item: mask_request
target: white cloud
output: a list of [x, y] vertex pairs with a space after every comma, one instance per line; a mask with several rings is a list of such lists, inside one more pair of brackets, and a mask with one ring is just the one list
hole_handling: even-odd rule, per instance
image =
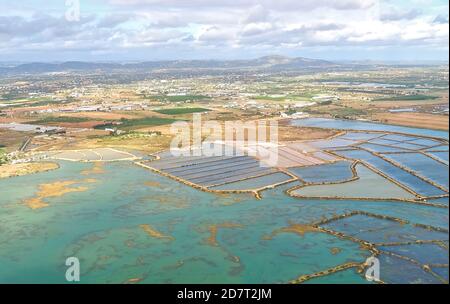
[[358, 47], [416, 45], [433, 48], [448, 48], [448, 15], [438, 15], [421, 9], [419, 4], [406, 10], [392, 1], [381, 9], [378, 0], [242, 0], [238, 1], [216, 0], [96, 0], [103, 3], [107, 9], [91, 15], [82, 10], [82, 19], [78, 22], [72, 23], [65, 20], [63, 11], [49, 15], [36, 14], [28, 16], [0, 13], [0, 54], [5, 54], [36, 49], [54, 51], [59, 49], [70, 50], [86, 50], [99, 53], [109, 49], [118, 51], [151, 48], [153, 52], [158, 49], [169, 50], [174, 54], [189, 49], [199, 54], [210, 53], [212, 58], [219, 51], [224, 52], [228, 50], [239, 51], [245, 56], [248, 50], [260, 49], [272, 53], [287, 48], [301, 50], [306, 48], [323, 47], [335, 48]]

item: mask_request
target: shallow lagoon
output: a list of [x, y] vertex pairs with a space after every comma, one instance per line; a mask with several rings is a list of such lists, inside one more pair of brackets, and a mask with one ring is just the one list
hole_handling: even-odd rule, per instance
[[[107, 163], [96, 171], [93, 164], [60, 161], [60, 170], [0, 180], [0, 283], [65, 283], [65, 258], [72, 256], [80, 258], [82, 283], [286, 283], [299, 277], [350, 262], [362, 262], [372, 254], [358, 243], [321, 232], [294, 233], [285, 228], [293, 224], [308, 224], [348, 212], [359, 211], [399, 218], [415, 223], [448, 229], [449, 218], [448, 209], [400, 202], [361, 200], [320, 200], [292, 198], [284, 192], [300, 183], [294, 182], [262, 192], [262, 201], [249, 194], [214, 194], [199, 191], [128, 162]], [[397, 225], [375, 218], [362, 215], [332, 222], [327, 226], [341, 232], [353, 225], [348, 233], [369, 241], [389, 241], [444, 238], [447, 248], [443, 253], [439, 248], [431, 257], [426, 257], [426, 248], [406, 247], [380, 247], [387, 251], [398, 252], [423, 261], [448, 259], [448, 233], [420, 229], [412, 225]], [[441, 282], [418, 266], [386, 254], [381, 254], [381, 278], [389, 283], [435, 283]], [[69, 192], [58, 196], [40, 197], [49, 207], [33, 210], [24, 203], [42, 192], [41, 184], [51, 184], [60, 181], [74, 181], [83, 191]], [[368, 283], [353, 268], [309, 281], [307, 283]], [[433, 271], [448, 280], [448, 267], [432, 267]], [[325, 176], [330, 180], [336, 181], [342, 179], [342, 172]], [[448, 205], [448, 197], [430, 201]], [[311, 180], [324, 178], [320, 176], [311, 176]], [[372, 229], [369, 224], [381, 229]], [[434, 137], [436, 131], [429, 130]]]
[[[199, 191], [126, 162], [105, 164], [102, 172], [87, 176], [98, 181], [89, 184], [88, 190], [45, 199], [51, 206], [33, 211], [22, 202], [36, 195], [40, 184], [64, 180], [83, 180], [88, 178], [81, 173], [91, 168], [93, 164], [61, 162], [61, 169], [54, 171], [0, 181], [0, 224], [2, 245], [0, 249], [0, 282], [31, 283], [64, 283], [64, 260], [70, 256], [79, 256], [82, 267], [82, 283], [121, 283], [136, 278], [145, 283], [220, 282], [247, 283], [283, 283], [304, 275], [352, 261], [362, 262], [371, 254], [360, 248], [359, 244], [322, 233], [307, 233], [303, 236], [292, 233], [280, 233], [268, 238], [276, 230], [288, 226], [290, 222], [308, 223], [352, 210], [362, 210], [405, 218], [415, 222], [448, 227], [448, 209], [386, 202], [302, 200], [289, 197], [283, 192], [295, 183], [264, 192], [262, 201], [248, 195], [218, 195]], [[146, 223], [169, 238], [156, 238], [150, 236], [139, 227]], [[211, 243], [211, 228], [217, 226], [216, 243]], [[360, 275], [355, 272], [346, 272], [344, 278]], [[223, 223], [235, 223], [235, 228], [229, 228]], [[333, 248], [341, 248], [338, 254], [331, 253]], [[337, 276], [331, 276], [330, 282], [335, 280]], [[328, 282], [326, 276], [319, 281]], [[362, 281], [357, 277], [349, 281]]]

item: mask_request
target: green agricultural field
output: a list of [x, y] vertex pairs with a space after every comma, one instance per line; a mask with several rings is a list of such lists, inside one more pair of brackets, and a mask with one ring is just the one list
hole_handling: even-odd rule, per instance
[[407, 101], [426, 100], [433, 100], [438, 98], [440, 97], [428, 95], [423, 95], [419, 94], [417, 95], [405, 95], [390, 97], [375, 99], [373, 100], [376, 101]]
[[42, 119], [30, 122], [32, 124], [40, 124], [59, 123], [80, 123], [90, 121], [90, 119], [82, 117], [68, 117], [62, 116], [58, 117], [54, 116], [50, 116]]
[[155, 117], [144, 117], [146, 118], [134, 119], [122, 119], [120, 120], [121, 124], [117, 125], [117, 124], [110, 123], [96, 126], [95, 129], [116, 128], [127, 130], [133, 129], [135, 127], [144, 127], [149, 126], [147, 127], [156, 126], [170, 124], [179, 120], [174, 119]]
[[155, 112], [162, 114], [169, 115], [178, 115], [195, 113], [199, 113], [211, 111], [209, 109], [203, 108], [174, 108], [172, 109], [168, 109], [156, 110]]
[[7, 103], [12, 105], [7, 106], [10, 108], [15, 108], [27, 106], [30, 107], [44, 106], [51, 105], [60, 104], [63, 102], [59, 100], [58, 100], [39, 98], [35, 98], [37, 99], [25, 99], [5, 100], [1, 100], [2, 103]]

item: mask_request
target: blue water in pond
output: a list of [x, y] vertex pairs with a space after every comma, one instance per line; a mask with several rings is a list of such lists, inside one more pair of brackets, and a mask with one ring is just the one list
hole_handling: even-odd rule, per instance
[[289, 171], [300, 178], [304, 181], [310, 183], [336, 182], [348, 180], [353, 177], [353, 173], [351, 169], [352, 162], [346, 161], [339, 161], [339, 162], [317, 166], [304, 167], [290, 168]]
[[308, 118], [304, 119], [296, 119], [291, 121], [291, 125], [298, 126], [311, 127], [348, 130], [357, 130], [378, 131], [395, 132], [402, 133], [425, 136], [447, 139], [449, 139], [449, 133], [445, 131], [406, 127], [374, 123], [370, 122], [351, 120], [328, 119], [324, 118]]
[[[296, 224], [309, 225], [337, 215], [358, 211], [400, 218], [409, 223], [403, 224], [365, 215], [359, 215], [334, 221], [321, 226], [351, 235], [365, 241], [380, 243], [425, 240], [439, 240], [448, 247], [449, 208], [432, 207], [414, 203], [364, 200], [319, 200], [294, 198], [287, 195], [287, 190], [301, 183], [297, 181], [261, 192], [262, 198], [258, 199], [251, 194], [212, 193], [203, 192], [128, 162], [106, 163], [98, 170], [93, 170], [94, 164], [60, 161], [60, 168], [54, 171], [0, 180], [0, 283], [65, 283], [66, 257], [78, 257], [81, 263], [81, 283], [286, 283], [303, 275], [308, 275], [350, 262], [364, 262], [372, 253], [355, 241], [316, 231], [301, 232], [294, 229]], [[221, 170], [232, 165], [234, 160], [226, 160], [204, 164], [222, 158], [200, 159], [192, 158], [191, 166], [199, 165], [195, 171], [186, 171], [187, 176], [207, 184], [234, 183], [216, 187], [222, 189], [257, 187], [285, 181], [290, 177], [283, 173], [275, 173], [244, 181], [236, 180], [262, 173], [243, 168], [238, 176], [226, 172], [211, 179], [209, 170]], [[440, 279], [423, 270], [421, 266], [383, 253], [379, 257], [382, 269], [382, 280], [388, 283], [443, 283]], [[423, 195], [443, 195], [447, 193], [365, 151], [339, 151], [338, 154], [365, 161]], [[351, 177], [350, 162], [340, 162], [330, 165], [291, 169], [309, 182], [338, 182]], [[379, 248], [416, 259], [421, 264], [448, 260], [448, 250], [422, 245], [389, 247], [381, 244]], [[385, 131], [403, 132], [407, 129], [414, 134], [448, 138], [448, 132], [397, 127], [357, 122], [356, 126], [346, 121], [334, 121], [325, 125], [336, 125], [340, 127], [389, 128]], [[368, 283], [360, 273], [351, 269], [312, 280], [307, 283]], [[431, 179], [448, 184], [448, 176], [439, 171], [426, 175]], [[436, 275], [448, 280], [448, 267], [437, 267], [431, 267]], [[425, 175], [428, 169], [426, 164], [416, 164], [416, 158], [407, 163]], [[158, 162], [160, 168], [175, 168], [178, 159]], [[428, 200], [448, 207], [448, 197]], [[372, 136], [353, 133], [347, 138], [362, 139]], [[443, 164], [431, 162], [429, 168], [441, 171]], [[426, 229], [413, 224], [431, 225], [443, 230]], [[439, 152], [434, 155], [448, 159], [448, 155]], [[43, 208], [32, 210], [33, 203]]]
[[[72, 256], [80, 258], [82, 283], [122, 283], [132, 279], [144, 283], [285, 283], [301, 275], [313, 273], [351, 261], [363, 261], [371, 254], [357, 243], [323, 233], [307, 233], [302, 236], [294, 233], [276, 233], [292, 223], [309, 223], [353, 210], [361, 210], [404, 218], [419, 223], [448, 227], [448, 210], [395, 202], [303, 200], [289, 197], [284, 191], [297, 184], [293, 183], [275, 189], [264, 191], [262, 201], [246, 194], [215, 194], [202, 192], [127, 162], [104, 164], [104, 172], [85, 174], [92, 168], [93, 164], [60, 162], [61, 168], [55, 171], [0, 180], [0, 279], [0, 283], [65, 283], [65, 258]], [[25, 204], [27, 200], [39, 197], [42, 186], [71, 180], [79, 191], [51, 197], [41, 197], [48, 207], [32, 210]], [[342, 283], [362, 280], [356, 272], [346, 272], [344, 276], [331, 276], [330, 283], [341, 277]], [[149, 225], [165, 237], [150, 236], [140, 225]], [[215, 224], [218, 228], [216, 236], [210, 233]], [[332, 253], [334, 248], [340, 248], [339, 254]], [[327, 276], [319, 282], [327, 282]]]

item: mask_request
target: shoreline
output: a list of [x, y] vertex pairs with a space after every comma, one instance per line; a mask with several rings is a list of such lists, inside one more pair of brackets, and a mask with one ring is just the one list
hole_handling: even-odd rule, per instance
[[11, 164], [7, 164], [0, 166], [0, 180], [10, 178], [24, 176], [34, 174], [51, 171], [56, 170], [60, 168], [59, 164], [55, 162], [30, 162], [32, 163]]

